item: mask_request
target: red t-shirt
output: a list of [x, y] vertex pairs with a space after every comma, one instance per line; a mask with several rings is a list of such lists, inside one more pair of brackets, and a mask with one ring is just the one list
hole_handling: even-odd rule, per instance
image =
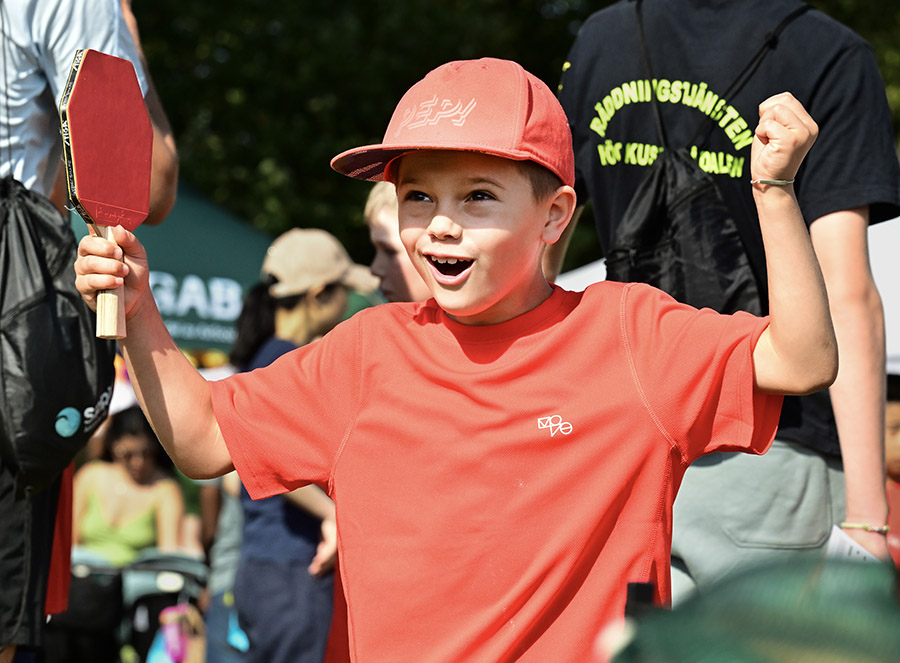
[[752, 348], [768, 321], [745, 314], [725, 316], [684, 306], [646, 285], [602, 283], [576, 294], [558, 289], [541, 306], [510, 321], [490, 326], [465, 326], [452, 321], [434, 304], [389, 304], [362, 311], [320, 341], [287, 354], [268, 367], [212, 383], [214, 409], [236, 467], [252, 496], [259, 498], [314, 482], [326, 488], [337, 504], [341, 566], [348, 607], [351, 655], [365, 663], [453, 661], [590, 661], [594, 637], [611, 617], [623, 614], [627, 582], [655, 582], [658, 603], [668, 602], [672, 502], [688, 463], [714, 449], [765, 452], [774, 437], [782, 399], [753, 391]]
[[900, 483], [887, 478], [886, 485], [886, 493], [889, 510], [888, 521], [889, 531], [887, 537], [888, 547], [892, 558], [897, 569], [900, 570]]

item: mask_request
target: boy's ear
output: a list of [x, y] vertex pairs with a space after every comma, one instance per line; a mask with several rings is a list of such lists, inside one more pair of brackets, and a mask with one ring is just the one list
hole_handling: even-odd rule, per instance
[[575, 210], [577, 200], [575, 191], [571, 186], [563, 185], [558, 188], [554, 194], [547, 200], [546, 205], [547, 214], [542, 231], [541, 238], [546, 244], [553, 244], [558, 240], [569, 223]]

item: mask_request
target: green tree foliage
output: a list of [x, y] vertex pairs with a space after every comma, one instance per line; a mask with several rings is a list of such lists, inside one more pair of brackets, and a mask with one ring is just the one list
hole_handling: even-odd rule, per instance
[[[581, 22], [594, 10], [611, 3], [580, 0], [431, 0], [321, 2], [245, 0], [194, 1], [158, 0], [135, 2], [146, 57], [178, 140], [182, 177], [213, 200], [273, 236], [293, 226], [327, 228], [342, 239], [356, 260], [367, 261], [372, 254], [362, 222], [362, 207], [369, 186], [335, 174], [328, 165], [332, 156], [347, 148], [380, 141], [394, 106], [404, 91], [430, 69], [448, 60], [492, 56], [515, 59], [554, 88], [565, 55]], [[864, 0], [824, 0], [812, 3], [858, 30], [876, 46], [897, 118], [900, 114], [900, 47], [896, 40], [900, 9]], [[579, 265], [597, 255], [591, 224], [582, 224], [567, 266]]]
[[367, 260], [371, 253], [360, 213], [369, 185], [341, 177], [329, 169], [330, 158], [346, 148], [380, 141], [394, 106], [402, 93], [428, 70], [448, 60], [490, 56], [515, 58], [553, 84], [579, 20], [588, 12], [581, 1], [561, 2], [490, 0], [407, 0], [403, 2], [275, 2], [259, 0], [221, 0], [215, 3], [157, 0], [134, 3], [145, 51], [156, 84], [176, 134], [184, 178], [209, 197], [273, 236], [291, 227], [326, 227], [340, 237], [358, 260]]

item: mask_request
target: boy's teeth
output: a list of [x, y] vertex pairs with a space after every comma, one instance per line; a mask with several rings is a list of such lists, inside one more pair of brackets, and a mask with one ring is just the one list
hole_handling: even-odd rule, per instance
[[462, 258], [429, 256], [429, 259], [437, 270], [446, 276], [457, 276], [467, 270], [472, 263], [472, 260]]

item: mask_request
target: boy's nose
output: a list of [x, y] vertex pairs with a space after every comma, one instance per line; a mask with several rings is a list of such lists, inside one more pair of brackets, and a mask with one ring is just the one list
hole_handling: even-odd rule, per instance
[[428, 227], [428, 233], [433, 237], [439, 239], [458, 238], [461, 232], [460, 226], [454, 222], [452, 218], [443, 214], [433, 216]]
[[383, 281], [387, 273], [387, 267], [392, 259], [393, 258], [381, 250], [377, 250], [375, 256], [370, 265], [370, 270], [373, 275]]

